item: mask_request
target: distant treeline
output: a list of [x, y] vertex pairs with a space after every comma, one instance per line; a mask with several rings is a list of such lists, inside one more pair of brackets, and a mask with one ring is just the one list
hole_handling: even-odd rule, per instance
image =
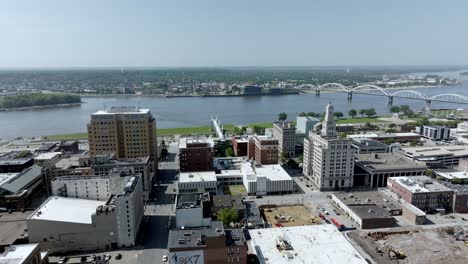
[[10, 96], [0, 97], [0, 108], [8, 109], [17, 108], [38, 106], [42, 106], [62, 104], [80, 103], [81, 99], [79, 95], [65, 94], [53, 94], [33, 93], [28, 94], [23, 94]]

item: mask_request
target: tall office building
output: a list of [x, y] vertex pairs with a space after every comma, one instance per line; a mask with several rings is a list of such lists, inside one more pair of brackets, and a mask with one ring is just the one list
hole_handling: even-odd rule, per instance
[[155, 161], [154, 164], [157, 164], [157, 147], [156, 124], [156, 120], [152, 115], [149, 109], [142, 109], [134, 107], [112, 107], [108, 110], [100, 110], [91, 115], [90, 123], [88, 123], [88, 132], [90, 155], [94, 157], [99, 154], [115, 153], [117, 159], [144, 157], [149, 156], [151, 160]]
[[273, 137], [279, 140], [279, 156], [291, 157], [295, 157], [295, 136], [296, 128], [294, 124], [289, 122], [273, 122]]
[[330, 102], [326, 108], [326, 113], [322, 125], [322, 129], [320, 133], [310, 132], [309, 137], [304, 140], [304, 161], [303, 168], [304, 174], [311, 178], [313, 184], [321, 190], [329, 190], [351, 188], [353, 185], [354, 161], [354, 150], [351, 145], [351, 140], [347, 139], [341, 139], [337, 137], [336, 126], [333, 115], [334, 109]]

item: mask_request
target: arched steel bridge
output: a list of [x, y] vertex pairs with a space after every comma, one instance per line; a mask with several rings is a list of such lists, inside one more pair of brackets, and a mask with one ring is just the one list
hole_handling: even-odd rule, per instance
[[468, 104], [468, 97], [460, 94], [448, 93], [444, 93], [431, 96], [427, 96], [422, 93], [418, 91], [412, 90], [402, 90], [394, 91], [391, 89], [386, 89], [382, 87], [375, 85], [362, 85], [355, 87], [348, 87], [338, 83], [325, 83], [327, 84], [319, 85], [312, 88], [318, 96], [321, 91], [326, 91], [343, 92], [348, 94], [348, 99], [351, 99], [353, 94], [362, 94], [382, 96], [386, 96], [388, 99], [388, 103], [393, 104], [393, 97], [404, 98], [422, 100], [426, 101], [427, 105], [434, 101], [450, 103]]

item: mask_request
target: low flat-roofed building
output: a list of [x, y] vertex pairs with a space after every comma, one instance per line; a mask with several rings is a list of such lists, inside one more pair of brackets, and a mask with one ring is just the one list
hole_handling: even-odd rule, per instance
[[458, 166], [460, 159], [464, 159], [468, 158], [468, 145], [447, 145], [445, 146], [439, 146], [417, 147], [406, 147], [396, 150], [409, 158], [424, 162], [431, 167], [453, 167]]
[[411, 177], [390, 177], [387, 181], [387, 188], [392, 192], [397, 195], [397, 197], [409, 203], [426, 212], [431, 212], [437, 210], [444, 210], [449, 212], [452, 211], [453, 203], [453, 190], [426, 176], [413, 176]]
[[338, 193], [332, 194], [332, 201], [338, 208], [354, 222], [358, 224], [363, 229], [380, 228], [391, 227], [395, 225], [396, 221], [393, 217], [393, 215], [402, 215], [402, 209], [398, 202], [380, 192], [374, 191], [370, 191], [368, 192]]
[[260, 264], [274, 263], [277, 264], [307, 264], [311, 263], [318, 264], [341, 263], [356, 264], [365, 264], [367, 262], [344, 236], [335, 226], [326, 224], [327, 225], [312, 225], [289, 227], [260, 229], [250, 233], [252, 238], [251, 241], [252, 248], [259, 260]]
[[426, 213], [410, 203], [404, 202], [402, 204], [402, 216], [411, 223], [416, 225], [420, 225], [425, 224], [426, 220]]
[[269, 194], [274, 193], [289, 193], [294, 191], [294, 183], [292, 179], [286, 171], [279, 165], [255, 165], [250, 162], [245, 162], [242, 166], [241, 170], [243, 177], [243, 182], [248, 194], [261, 195]]
[[413, 140], [419, 140], [421, 136], [419, 134], [411, 132], [406, 132], [404, 133], [377, 133], [357, 134], [347, 135], [348, 138], [355, 139], [359, 138], [364, 139], [372, 139], [377, 140], [382, 142], [388, 139], [392, 139], [398, 142], [402, 143], [409, 142]]
[[241, 185], [243, 184], [243, 180], [242, 173], [240, 169], [235, 169], [237, 170], [223, 170], [217, 171], [216, 176], [218, 183], [223, 186], [232, 185]]
[[115, 155], [113, 153], [109, 154], [103, 154], [97, 155], [91, 159], [91, 174], [96, 175], [107, 175], [112, 169], [117, 168], [133, 168], [135, 172], [142, 175], [143, 187], [145, 192], [145, 196], [148, 197], [148, 193], [150, 190], [154, 182], [154, 173], [151, 171], [154, 166], [153, 162], [150, 158], [150, 156], [142, 157], [131, 158], [121, 159], [117, 159]]
[[40, 153], [35, 156], [34, 159], [35, 164], [37, 164], [45, 168], [50, 168], [54, 166], [59, 161], [61, 156], [61, 152], [47, 152], [43, 153]]
[[245, 216], [246, 220], [247, 228], [251, 229], [260, 228], [264, 228], [265, 226], [265, 222], [257, 205], [255, 201], [249, 200], [245, 200], [244, 203], [246, 210], [246, 214]]
[[6, 248], [4, 252], [0, 256], [0, 263], [3, 264], [49, 264], [48, 257], [48, 253], [44, 251], [41, 251], [40, 247], [38, 243], [28, 244], [12, 245]]
[[28, 168], [34, 164], [33, 156], [32, 156], [31, 152], [24, 150], [26, 151], [11, 151], [7, 153], [0, 154], [0, 173], [9, 173], [20, 172], [27, 168]]
[[355, 171], [353, 183], [354, 186], [364, 186], [372, 188], [386, 187], [388, 177], [405, 176], [413, 176], [424, 175], [427, 169], [426, 165], [424, 163], [415, 161], [399, 154], [393, 153], [376, 153], [372, 154], [356, 154]]
[[224, 229], [222, 222], [218, 221], [212, 221], [208, 227], [198, 228], [187, 228], [170, 230], [168, 242], [169, 258], [172, 263], [200, 263], [208, 264], [231, 263], [236, 263], [247, 264], [247, 248], [242, 230], [238, 229]]
[[468, 172], [450, 169], [445, 169], [447, 170], [435, 170], [433, 171], [434, 173], [437, 177], [442, 178], [447, 181], [458, 180], [456, 179], [463, 180], [467, 180], [468, 182]]
[[65, 176], [72, 176], [91, 175], [92, 173], [91, 169], [89, 166], [89, 157], [86, 152], [81, 154], [67, 155], [61, 158], [55, 165], [55, 166], [50, 169], [50, 180], [56, 177]]
[[441, 182], [443, 185], [449, 188], [454, 191], [453, 200], [453, 212], [456, 213], [468, 213], [468, 182], [465, 180], [464, 184], [453, 183], [447, 182]]
[[389, 152], [389, 149], [387, 145], [379, 141], [371, 139], [359, 138], [354, 138], [351, 144], [352, 148], [356, 149], [358, 154], [362, 154], [381, 153], [385, 153]]
[[179, 180], [178, 185], [179, 193], [205, 193], [207, 192], [211, 194], [216, 194], [217, 188], [217, 180], [216, 175], [214, 171], [208, 171], [204, 172], [184, 172], [179, 174]]
[[37, 165], [33, 165], [19, 173], [4, 173], [0, 174], [0, 206], [13, 209], [23, 209], [30, 205], [34, 197], [40, 193], [44, 189], [42, 167]]
[[211, 218], [210, 197], [208, 193], [199, 193], [195, 194], [180, 194], [177, 196], [176, 207], [176, 228], [202, 227], [210, 225]]

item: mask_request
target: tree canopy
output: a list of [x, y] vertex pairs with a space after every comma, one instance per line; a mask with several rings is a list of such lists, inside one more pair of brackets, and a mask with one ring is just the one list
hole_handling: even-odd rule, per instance
[[281, 121], [285, 121], [287, 118], [287, 114], [284, 112], [280, 113], [278, 115], [278, 120]]
[[348, 115], [352, 117], [353, 119], [356, 115], [357, 117], [357, 111], [355, 109], [351, 109], [348, 111]]
[[80, 103], [81, 99], [79, 95], [65, 94], [53, 94], [33, 93], [28, 94], [23, 94], [17, 95], [7, 96], [0, 98], [0, 108], [4, 108], [8, 109], [25, 107], [40, 106], [54, 105], [59, 104]]
[[227, 226], [231, 223], [237, 223], [238, 219], [238, 213], [235, 209], [231, 208], [224, 208], [220, 210], [217, 215], [218, 220], [222, 221], [225, 226]]

